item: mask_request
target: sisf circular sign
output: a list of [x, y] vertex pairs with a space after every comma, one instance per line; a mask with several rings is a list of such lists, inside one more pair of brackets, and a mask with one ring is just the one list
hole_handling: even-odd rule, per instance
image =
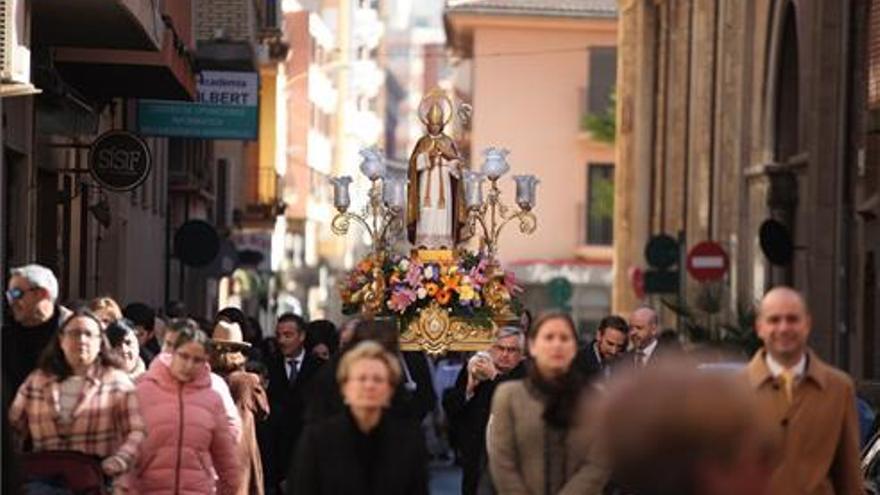
[[152, 161], [148, 146], [141, 138], [134, 134], [126, 131], [110, 131], [101, 135], [92, 143], [89, 153], [89, 168], [91, 176], [103, 187], [115, 191], [129, 191], [139, 186], [148, 176], [151, 169]]
[[729, 259], [727, 254], [721, 245], [715, 242], [705, 241], [694, 246], [688, 254], [686, 262], [686, 267], [689, 273], [697, 280], [703, 282], [718, 280], [723, 278], [729, 267]]

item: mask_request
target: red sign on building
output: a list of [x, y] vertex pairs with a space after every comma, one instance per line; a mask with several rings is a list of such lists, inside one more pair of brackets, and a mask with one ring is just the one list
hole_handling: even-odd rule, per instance
[[693, 247], [688, 254], [686, 261], [686, 267], [691, 276], [697, 280], [703, 282], [712, 281], [720, 279], [725, 275], [729, 267], [729, 259], [727, 254], [719, 243], [706, 241], [698, 244]]

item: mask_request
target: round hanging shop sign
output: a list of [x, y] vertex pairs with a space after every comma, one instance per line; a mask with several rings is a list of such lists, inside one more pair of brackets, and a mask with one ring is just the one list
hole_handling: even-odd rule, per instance
[[89, 153], [89, 168], [91, 176], [103, 187], [115, 191], [129, 191], [139, 186], [149, 175], [152, 163], [151, 155], [145, 142], [138, 136], [130, 132], [117, 130], [107, 132], [98, 137], [91, 145]]

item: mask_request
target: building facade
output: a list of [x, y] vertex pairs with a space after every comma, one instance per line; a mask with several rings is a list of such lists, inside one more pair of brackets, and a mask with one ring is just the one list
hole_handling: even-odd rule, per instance
[[[524, 237], [512, 226], [502, 233], [499, 256], [527, 287], [525, 301], [528, 308], [570, 307], [584, 330], [593, 330], [594, 324], [610, 310], [612, 242], [611, 229], [611, 207], [615, 154], [613, 145], [601, 141], [583, 124], [588, 115], [607, 114], [614, 85], [617, 36], [616, 1], [564, 2], [551, 1], [507, 2], [473, 0], [448, 2], [445, 15], [448, 43], [459, 60], [457, 95], [473, 105], [473, 118], [464, 135], [471, 168], [480, 168], [483, 150], [489, 147], [508, 148], [512, 174], [535, 174], [540, 180], [536, 209], [538, 229], [532, 237]], [[500, 181], [504, 200], [513, 198], [513, 181], [507, 176]]]
[[871, 94], [875, 94], [876, 39], [880, 39], [880, 4], [872, 0], [813, 2], [798, 0], [758, 0], [713, 2], [628, 0], [620, 5], [620, 60], [618, 78], [618, 147], [615, 208], [615, 311], [625, 311], [640, 303], [631, 275], [646, 266], [642, 255], [648, 237], [657, 234], [681, 235], [687, 249], [706, 239], [720, 243], [730, 255], [728, 276], [711, 286], [687, 279], [684, 294], [688, 304], [713, 291], [721, 300], [719, 321], [733, 319], [741, 308], [752, 306], [768, 288], [784, 283], [804, 292], [813, 314], [812, 345], [825, 357], [869, 380], [878, 375], [876, 254], [877, 246], [877, 170]]
[[[53, 269], [58, 276], [62, 301], [74, 301], [108, 293], [125, 301], [141, 301], [158, 306], [164, 303], [166, 280], [169, 163], [172, 150], [166, 138], [145, 138], [153, 166], [145, 181], [131, 192], [113, 192], [99, 186], [88, 174], [89, 145], [105, 131], [135, 131], [135, 98], [190, 100], [195, 97], [194, 60], [195, 45], [192, 33], [192, 1], [154, 3], [145, 0], [125, 3], [99, 3], [79, 8], [60, 8], [52, 2], [32, 1], [5, 2], [4, 18], [9, 13], [15, 22], [5, 22], [4, 40], [15, 39], [14, 55], [4, 45], [2, 159], [2, 269], [37, 261]], [[14, 71], [5, 70], [14, 57]]]
[[320, 283], [321, 261], [319, 254], [319, 244], [333, 234], [329, 230], [331, 208], [328, 190], [333, 164], [333, 140], [338, 96], [334, 79], [336, 45], [334, 32], [324, 21], [318, 12], [288, 5], [284, 14], [285, 36], [292, 48], [284, 66], [287, 138], [283, 191], [288, 225], [287, 254], [282, 269], [286, 299], [290, 301], [290, 310], [308, 311], [314, 298], [316, 304], [320, 297]]

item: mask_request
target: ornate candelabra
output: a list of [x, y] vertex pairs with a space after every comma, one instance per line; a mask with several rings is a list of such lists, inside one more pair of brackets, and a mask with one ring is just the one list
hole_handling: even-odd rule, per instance
[[[480, 172], [468, 171], [464, 173], [465, 202], [468, 209], [468, 219], [465, 228], [468, 234], [473, 235], [479, 226], [482, 236], [482, 242], [487, 255], [493, 264], [497, 264], [497, 248], [500, 235], [504, 227], [514, 220], [518, 221], [520, 233], [530, 234], [535, 231], [537, 224], [536, 217], [531, 211], [535, 204], [536, 190], [538, 179], [532, 175], [519, 175], [513, 176], [516, 186], [516, 202], [519, 208], [515, 211], [503, 203], [497, 181], [510, 170], [505, 158], [509, 152], [505, 149], [490, 148], [484, 151], [486, 159]], [[482, 184], [487, 177], [490, 183], [488, 192], [484, 201], [482, 191]]]
[[398, 237], [403, 231], [402, 217], [406, 199], [406, 180], [387, 176], [386, 167], [381, 153], [373, 147], [359, 152], [364, 158], [359, 169], [371, 182], [369, 193], [369, 201], [360, 214], [347, 211], [350, 206], [349, 186], [353, 180], [349, 175], [329, 179], [334, 187], [334, 205], [338, 212], [331, 221], [331, 230], [338, 235], [346, 235], [353, 221], [366, 230], [371, 239], [373, 258], [380, 262], [385, 258], [389, 240]]
[[[520, 232], [527, 234], [533, 233], [537, 226], [536, 216], [531, 211], [535, 204], [538, 179], [533, 175], [519, 175], [513, 176], [516, 186], [516, 202], [519, 208], [514, 210], [503, 203], [497, 181], [510, 170], [505, 158], [509, 152], [505, 149], [489, 148], [483, 152], [486, 159], [480, 172], [467, 171], [463, 175], [465, 198], [468, 214], [465, 230], [469, 237], [476, 233], [478, 226], [482, 234], [482, 244], [488, 258], [490, 279], [484, 290], [487, 304], [498, 316], [499, 320], [514, 320], [515, 316], [510, 308], [510, 292], [504, 289], [505, 275], [497, 258], [497, 249], [500, 235], [505, 226], [515, 220], [519, 225]], [[487, 177], [490, 185], [484, 201], [482, 192], [482, 184]]]

